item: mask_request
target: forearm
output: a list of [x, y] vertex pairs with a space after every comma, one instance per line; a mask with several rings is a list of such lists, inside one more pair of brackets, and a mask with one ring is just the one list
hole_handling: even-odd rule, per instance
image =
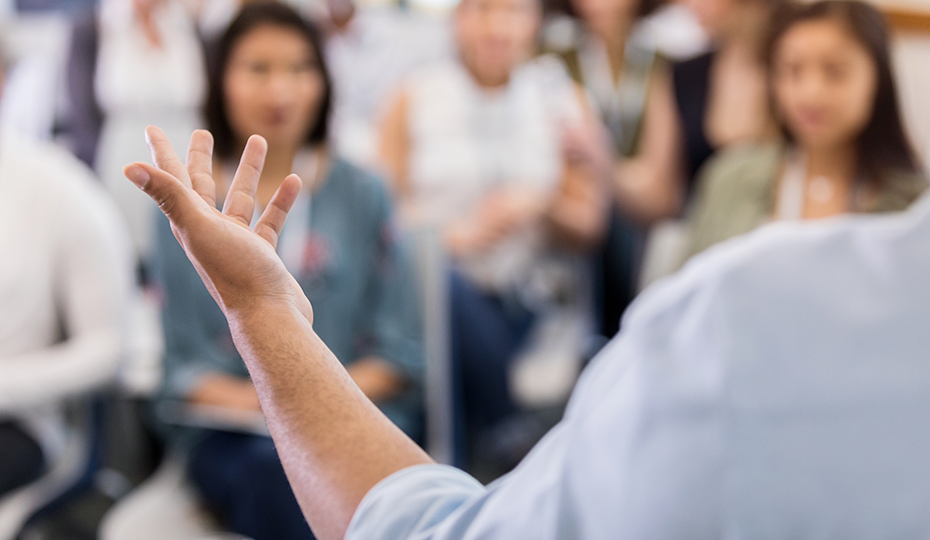
[[359, 502], [374, 485], [391, 474], [407, 467], [431, 462], [428, 456], [387, 419], [357, 387], [341, 364], [314, 333], [309, 322], [296, 305], [286, 301], [275, 300], [227, 314], [236, 345], [246, 362], [289, 480], [307, 519], [317, 536], [322, 539], [342, 539]]

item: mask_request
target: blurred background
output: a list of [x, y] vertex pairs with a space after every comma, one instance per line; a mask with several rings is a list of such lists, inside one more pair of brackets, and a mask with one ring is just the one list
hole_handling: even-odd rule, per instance
[[[782, 0], [504, 0], [295, 0], [280, 3], [231, 0], [0, 0], [0, 505], [0, 539], [185, 540], [229, 533], [249, 538], [312, 538], [286, 483], [253, 389], [221, 316], [154, 206], [121, 176], [124, 164], [150, 159], [142, 130], [151, 123], [162, 128], [182, 156], [192, 129], [209, 128], [218, 142], [213, 160], [220, 201], [248, 134], [265, 135], [271, 149], [257, 196], [262, 207], [288, 172], [299, 172], [305, 184], [278, 250], [316, 307], [315, 328], [368, 396], [438, 461], [464, 468], [486, 483], [508, 473], [559, 420], [580, 372], [622, 327], [622, 313], [646, 286], [674, 272], [698, 251], [772, 221], [903, 210], [924, 190], [930, 153], [930, 0], [870, 0], [866, 7], [835, 6], [801, 16], [798, 6]], [[901, 136], [877, 150], [862, 143], [878, 124]], [[784, 188], [793, 181], [800, 185], [797, 202]]]

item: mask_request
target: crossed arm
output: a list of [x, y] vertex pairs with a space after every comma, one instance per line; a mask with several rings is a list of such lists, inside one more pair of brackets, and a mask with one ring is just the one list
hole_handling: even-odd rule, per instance
[[287, 271], [273, 249], [288, 212], [300, 190], [300, 179], [294, 174], [285, 179], [253, 229], [249, 227], [255, 207], [255, 193], [267, 149], [264, 139], [254, 136], [248, 141], [222, 212], [215, 209], [215, 187], [212, 175], [212, 136], [206, 131], [196, 131], [192, 136], [185, 166], [160, 130], [151, 127], [145, 130], [156, 166], [136, 162], [126, 167], [125, 176], [153, 198], [169, 219], [175, 235], [228, 320], [235, 343], [248, 368], [292, 488], [315, 534], [323, 540], [343, 538], [359, 502], [375, 484], [395, 472], [414, 465], [431, 463], [429, 457], [384, 416], [356, 386], [338, 360], [312, 330], [312, 307], [293, 277]]

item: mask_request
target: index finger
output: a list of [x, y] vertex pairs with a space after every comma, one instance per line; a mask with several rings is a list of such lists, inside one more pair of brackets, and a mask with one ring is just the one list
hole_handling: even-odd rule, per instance
[[150, 125], [145, 128], [146, 141], [150, 149], [153, 161], [156, 167], [170, 174], [179, 180], [187, 187], [192, 187], [191, 181], [185, 166], [176, 153], [167, 137], [161, 129]]

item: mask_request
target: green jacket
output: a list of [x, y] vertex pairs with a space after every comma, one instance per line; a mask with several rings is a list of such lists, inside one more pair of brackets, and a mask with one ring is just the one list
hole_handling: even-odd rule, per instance
[[[697, 195], [690, 221], [690, 238], [688, 257], [700, 252], [714, 244], [752, 230], [771, 221], [775, 208], [777, 182], [786, 150], [782, 144], [760, 144], [739, 146], [720, 152], [708, 161], [699, 173]], [[910, 172], [890, 175], [889, 180], [878, 195], [873, 206], [862, 211], [875, 213], [900, 211], [906, 209], [927, 187], [927, 178]]]

